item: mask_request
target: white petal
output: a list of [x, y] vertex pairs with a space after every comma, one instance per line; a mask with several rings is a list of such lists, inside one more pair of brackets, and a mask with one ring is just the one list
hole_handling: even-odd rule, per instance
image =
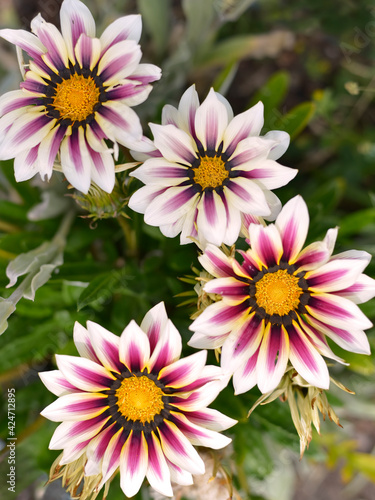
[[148, 464], [148, 446], [143, 432], [141, 432], [139, 436], [136, 436], [132, 430], [121, 452], [120, 465], [120, 482], [121, 488], [127, 497], [133, 497], [139, 490], [146, 475]]
[[62, 34], [66, 44], [70, 60], [74, 63], [75, 62], [74, 53], [74, 48], [81, 34], [83, 33], [90, 37], [95, 37], [95, 21], [89, 9], [84, 3], [77, 0], [65, 0], [62, 4], [60, 12], [61, 28]]
[[309, 225], [309, 216], [306, 204], [301, 196], [297, 195], [286, 203], [278, 216], [276, 220], [276, 226], [279, 230], [283, 241], [284, 254], [283, 258], [287, 260], [291, 263], [294, 263], [305, 242]]
[[261, 130], [263, 126], [264, 120], [263, 113], [264, 115], [264, 108], [263, 103], [259, 101], [255, 106], [233, 118], [224, 133], [223, 142], [223, 151], [224, 151], [231, 155], [240, 141], [250, 136], [259, 136]]
[[140, 15], [129, 15], [117, 19], [106, 28], [100, 38], [103, 53], [111, 46], [123, 40], [132, 40], [139, 43], [142, 29], [142, 20]]
[[145, 367], [149, 360], [150, 354], [150, 343], [148, 338], [142, 329], [138, 326], [134, 320], [132, 320], [122, 333], [120, 339], [120, 346], [119, 353], [120, 361], [126, 365], [130, 371], [142, 371]]
[[267, 157], [272, 160], [276, 160], [280, 158], [284, 154], [288, 147], [290, 142], [290, 137], [288, 133], [283, 131], [271, 131], [264, 135], [264, 139], [269, 139], [274, 140], [276, 144], [272, 147]]
[[228, 123], [228, 114], [226, 108], [218, 98], [213, 89], [211, 89], [208, 95], [201, 105], [196, 111], [195, 116], [195, 128], [197, 136], [203, 146], [204, 150], [216, 151], [223, 139], [223, 135]]

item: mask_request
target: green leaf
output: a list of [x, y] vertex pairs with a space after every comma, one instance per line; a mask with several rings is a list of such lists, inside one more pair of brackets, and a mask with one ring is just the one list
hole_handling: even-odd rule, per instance
[[151, 35], [154, 44], [155, 50], [158, 55], [161, 55], [165, 52], [170, 32], [170, 28], [171, 0], [158, 0], [157, 2], [154, 0], [138, 0], [138, 9], [144, 21], [146, 28]]
[[360, 210], [345, 216], [340, 220], [339, 229], [340, 227], [340, 237], [345, 236], [350, 236], [354, 234], [358, 234], [362, 229], [371, 224], [375, 223], [375, 208], [368, 208], [370, 209]]
[[96, 276], [82, 292], [79, 297], [77, 304], [77, 310], [79, 311], [83, 308], [99, 300], [107, 300], [111, 298], [113, 293], [113, 290], [119, 279], [119, 274], [113, 271], [112, 272], [104, 273]]
[[213, 20], [217, 14], [215, 10], [215, 0], [183, 0], [182, 5], [187, 21], [187, 39], [191, 45], [198, 47], [203, 45], [211, 35]]
[[262, 101], [264, 105], [265, 125], [267, 127], [269, 121], [275, 116], [274, 112], [283, 101], [290, 85], [290, 75], [285, 71], [280, 71], [271, 76], [271, 77], [256, 93], [250, 101], [249, 107], [255, 105], [258, 101]]
[[8, 324], [7, 320], [9, 317], [16, 309], [15, 305], [11, 301], [4, 299], [0, 297], [0, 335], [8, 328]]
[[296, 106], [285, 115], [280, 117], [275, 120], [273, 127], [276, 130], [281, 130], [285, 131], [290, 134], [292, 139], [302, 132], [302, 131], [308, 124], [312, 118], [315, 112], [316, 105], [312, 102], [304, 102]]
[[238, 68], [238, 61], [233, 61], [228, 64], [219, 74], [216, 78], [213, 84], [213, 88], [218, 92], [225, 96], [236, 75]]

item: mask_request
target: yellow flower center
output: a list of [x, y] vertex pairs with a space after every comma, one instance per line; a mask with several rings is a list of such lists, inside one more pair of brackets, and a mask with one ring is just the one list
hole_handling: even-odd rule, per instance
[[215, 188], [222, 185], [223, 181], [228, 177], [229, 173], [225, 168], [225, 162], [221, 158], [217, 156], [213, 157], [203, 156], [200, 161], [200, 165], [196, 168], [194, 168], [194, 181], [202, 187], [202, 189], [209, 188]]
[[286, 269], [280, 269], [275, 272], [265, 274], [256, 284], [256, 292], [255, 297], [257, 304], [265, 310], [266, 314], [272, 315], [276, 314], [282, 316], [287, 315], [298, 307], [299, 303], [299, 299], [303, 291], [298, 285], [299, 278], [288, 273]]
[[83, 121], [94, 112], [94, 107], [99, 102], [100, 90], [91, 76], [87, 77], [87, 78], [81, 75], [73, 74], [70, 78], [62, 81], [61, 83], [57, 84], [55, 96], [54, 95], [52, 106], [59, 112], [62, 119], [69, 118], [72, 122], [79, 121]]
[[164, 404], [162, 399], [163, 395], [161, 388], [156, 385], [155, 382], [146, 376], [131, 376], [123, 380], [120, 387], [116, 391], [116, 395], [118, 399], [117, 405], [121, 414], [130, 420], [139, 421], [144, 424], [146, 422], [152, 422], [155, 416], [159, 414], [164, 407]]

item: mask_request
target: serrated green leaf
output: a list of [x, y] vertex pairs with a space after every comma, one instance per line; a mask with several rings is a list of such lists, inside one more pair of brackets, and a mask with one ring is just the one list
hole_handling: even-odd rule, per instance
[[280, 117], [274, 121], [273, 128], [276, 130], [281, 130], [285, 131], [291, 135], [291, 139], [295, 138], [308, 124], [312, 118], [315, 112], [316, 107], [315, 103], [311, 102], [304, 102], [296, 106], [285, 115]]

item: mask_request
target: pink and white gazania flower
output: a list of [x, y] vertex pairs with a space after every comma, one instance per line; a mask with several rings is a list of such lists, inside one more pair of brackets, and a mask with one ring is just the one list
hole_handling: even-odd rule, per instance
[[142, 153], [132, 152], [136, 160], [147, 160], [131, 174], [146, 184], [133, 194], [129, 202], [130, 208], [145, 215], [145, 223], [159, 227], [162, 233], [170, 238], [180, 234], [181, 244], [191, 243], [193, 237], [204, 245], [207, 241], [217, 245], [225, 244], [232, 245], [237, 239], [241, 229], [241, 216], [247, 214], [273, 220], [281, 207], [279, 200], [270, 190], [287, 184], [296, 175], [297, 170], [282, 166], [275, 161], [285, 152], [289, 143], [289, 134], [275, 130], [259, 138], [263, 122], [263, 106], [261, 102], [234, 118], [231, 106], [225, 98], [211, 89], [205, 101], [200, 105], [197, 93], [193, 85], [182, 96], [178, 109], [168, 105], [163, 108], [162, 125], [150, 124], [154, 139], [153, 143], [144, 139]]
[[[44, 21], [40, 14], [34, 18], [31, 24], [32, 33], [23, 30], [5, 29], [0, 30], [0, 36], [17, 46], [19, 52], [25, 51], [31, 59], [23, 69], [25, 81], [21, 83], [21, 89], [9, 92], [0, 98], [0, 160], [15, 158], [15, 176], [17, 181], [27, 180], [39, 172], [42, 178], [50, 179], [57, 155], [67, 180], [77, 189], [86, 194], [92, 181], [105, 191], [111, 192], [114, 185], [115, 171], [114, 158], [118, 152], [118, 143], [130, 147], [143, 136], [139, 117], [130, 107], [145, 101], [151, 90], [149, 83], [160, 79], [160, 69], [150, 64], [140, 64], [141, 50], [138, 43], [141, 33], [141, 19], [139, 15], [130, 15], [118, 19], [107, 27], [99, 39], [95, 37], [95, 22], [88, 8], [78, 0], [64, 0], [60, 10], [61, 32], [53, 25]], [[105, 143], [107, 139], [113, 142], [115, 148], [109, 149]]]
[[313, 243], [302, 249], [308, 232], [309, 218], [307, 207], [301, 196], [297, 196], [284, 205], [274, 224], [265, 227], [259, 224], [251, 224], [249, 228], [250, 249], [240, 252], [244, 261], [240, 264], [234, 257], [228, 257], [215, 246], [210, 245], [199, 259], [203, 267], [216, 278], [208, 282], [203, 289], [208, 293], [219, 294], [222, 299], [206, 308], [189, 328], [195, 332], [189, 343], [193, 348], [221, 348], [221, 367], [232, 374], [236, 394], [244, 393], [257, 384], [262, 393], [268, 393], [277, 387], [287, 368], [288, 359], [298, 373], [311, 385], [324, 389], [329, 388], [329, 373], [322, 355], [340, 361], [327, 344], [326, 336], [348, 351], [370, 354], [369, 342], [363, 330], [372, 327], [371, 323], [356, 304], [364, 302], [375, 296], [375, 280], [362, 273], [372, 257], [366, 252], [351, 250], [332, 256], [338, 229], [330, 229], [323, 241]]
[[147, 313], [140, 327], [133, 320], [118, 337], [95, 323], [87, 322], [87, 330], [79, 324], [75, 325], [74, 340], [81, 357], [56, 355], [58, 370], [39, 374], [49, 390], [60, 397], [43, 411], [42, 415], [53, 421], [62, 421], [51, 439], [50, 449], [64, 449], [59, 463], [60, 467], [82, 458], [84, 465], [84, 481], [95, 483], [95, 492], [101, 489], [119, 469], [121, 486], [126, 496], [131, 497], [139, 491], [145, 476], [154, 489], [167, 496], [172, 496], [171, 481], [180, 484], [192, 484], [192, 474], [203, 474], [206, 469], [193, 444], [216, 449], [226, 446], [231, 439], [217, 432], [231, 427], [236, 421], [207, 406], [212, 402], [230, 379], [217, 366], [205, 366], [207, 351], [202, 351], [181, 359], [181, 336], [167, 316], [163, 303], [159, 303]]

